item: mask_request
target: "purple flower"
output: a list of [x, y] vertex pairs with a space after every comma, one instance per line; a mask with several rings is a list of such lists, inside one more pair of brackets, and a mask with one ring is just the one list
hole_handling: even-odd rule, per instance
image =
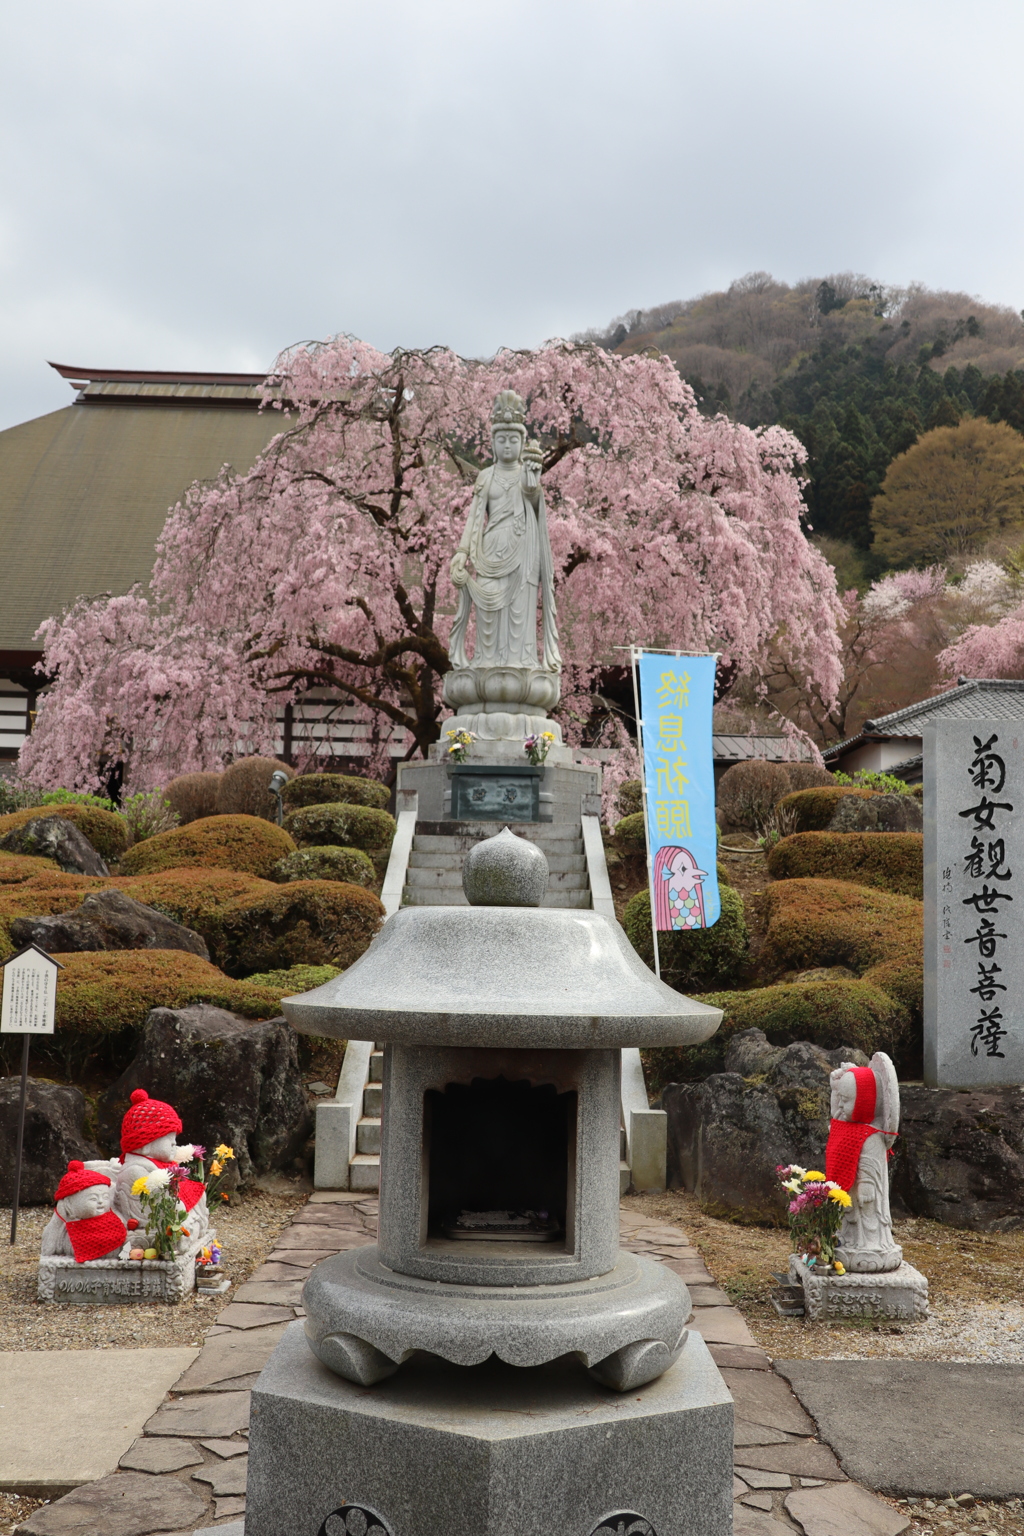
[[200, 1160], [205, 1159], [206, 1151], [205, 1147], [201, 1145], [193, 1143], [193, 1157]]

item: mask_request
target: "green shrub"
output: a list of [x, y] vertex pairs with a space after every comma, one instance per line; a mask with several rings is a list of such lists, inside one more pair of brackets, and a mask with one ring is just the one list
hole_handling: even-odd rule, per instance
[[789, 971], [844, 965], [863, 977], [881, 963], [921, 964], [923, 956], [923, 903], [912, 898], [841, 881], [803, 878], [774, 882], [765, 893], [767, 932], [760, 958], [761, 972], [769, 981]]
[[871, 798], [876, 791], [836, 785], [832, 787], [825, 787], [802, 790], [786, 795], [779, 803], [778, 809], [791, 815], [795, 823], [794, 828], [796, 832], [819, 831], [827, 830], [840, 799], [852, 795], [862, 798]]
[[217, 815], [152, 837], [132, 848], [122, 860], [122, 871], [128, 875], [146, 874], [174, 868], [223, 868], [265, 877], [279, 860], [296, 847], [287, 831], [257, 817], [242, 815]]
[[372, 852], [383, 852], [389, 849], [396, 829], [396, 822], [390, 814], [381, 809], [337, 802], [310, 806], [290, 811], [285, 817], [284, 826], [300, 847], [328, 845], [361, 849]]
[[[727, 984], [735, 980], [746, 959], [749, 941], [741, 897], [732, 887], [720, 884], [721, 916], [711, 928], [688, 932], [659, 932], [659, 950], [662, 979], [678, 991], [689, 992]], [[654, 959], [649, 890], [643, 889], [630, 899], [623, 914], [623, 927], [633, 947], [647, 965], [653, 969]]]
[[621, 818], [627, 818], [642, 811], [642, 784], [640, 778], [625, 780], [620, 786], [617, 797], [617, 808]]
[[260, 756], [253, 756], [233, 762], [219, 777], [216, 794], [216, 814], [221, 815], [250, 815], [276, 824], [277, 802], [269, 788], [270, 781], [275, 772], [281, 771], [290, 779], [295, 770], [289, 765], [278, 760]]
[[27, 807], [0, 817], [0, 839], [10, 832], [37, 818], [59, 816], [74, 823], [105, 861], [112, 864], [121, 859], [129, 846], [131, 838], [128, 826], [122, 817], [98, 806], [85, 805], [75, 801], [41, 807]]
[[386, 785], [376, 780], [357, 776], [323, 773], [298, 774], [282, 790], [283, 801], [288, 810], [335, 803], [342, 803], [384, 810], [388, 805], [390, 793]]
[[717, 787], [716, 798], [726, 824], [751, 831], [758, 831], [778, 804], [790, 792], [790, 782], [785, 765], [758, 759], [735, 763], [723, 775]]
[[109, 798], [84, 792], [58, 788], [57, 789], [40, 791], [33, 803], [37, 805], [78, 805], [89, 806], [111, 812], [118, 810], [115, 803]]
[[341, 974], [342, 970], [330, 965], [296, 965], [287, 969], [258, 973], [245, 979], [249, 984], [280, 989], [285, 996], [310, 991]]
[[646, 847], [646, 837], [643, 812], [638, 811], [625, 816], [615, 826], [613, 835], [624, 852], [633, 852], [644, 851]]
[[159, 1006], [178, 1008], [204, 1001], [254, 1019], [273, 1017], [279, 1013], [282, 989], [229, 978], [211, 963], [184, 951], [131, 950], [70, 953], [62, 956], [62, 969], [56, 993], [56, 1031], [74, 1031], [96, 1036], [141, 1026], [151, 1008]]
[[302, 847], [280, 859], [271, 872], [271, 878], [279, 884], [299, 880], [327, 880], [342, 881], [366, 886], [372, 883], [376, 875], [374, 864], [364, 851], [358, 849], [332, 846], [315, 847]]
[[239, 978], [298, 965], [333, 965], [344, 969], [363, 953], [381, 925], [384, 909], [376, 896], [359, 886], [333, 881], [303, 881], [276, 887], [254, 899], [242, 899], [219, 917], [210, 943], [211, 953], [228, 974]]
[[163, 791], [177, 815], [182, 826], [197, 820], [215, 815], [217, 795], [221, 774], [212, 772], [205, 772], [181, 775], [171, 780]]
[[923, 836], [919, 833], [846, 833], [806, 832], [783, 838], [769, 853], [767, 863], [772, 880], [784, 880], [805, 877], [846, 881], [861, 886], [875, 887], [893, 893], [923, 899]]
[[901, 779], [889, 773], [866, 770], [858, 770], [852, 776], [839, 771], [834, 774], [834, 780], [838, 785], [869, 789], [885, 794], [909, 795], [913, 792], [911, 786]]
[[155, 908], [178, 922], [199, 932], [211, 946], [216, 938], [223, 915], [248, 901], [257, 901], [278, 888], [271, 881], [225, 869], [174, 868], [157, 873], [111, 880], [109, 884], [118, 886], [137, 901]]
[[162, 832], [176, 828], [180, 822], [180, 817], [165, 794], [159, 790], [140, 792], [122, 798], [120, 814], [127, 824], [133, 842], [137, 843]]
[[724, 1070], [725, 1051], [733, 1035], [752, 1028], [762, 1029], [772, 1044], [783, 1045], [807, 1040], [829, 1050], [844, 1046], [859, 1048], [869, 1055], [881, 1049], [898, 1059], [912, 1039], [912, 1020], [907, 1007], [875, 981], [860, 979], [783, 984], [747, 991], [725, 991], [700, 995], [699, 1001], [725, 1011], [719, 1031], [709, 1040], [691, 1048], [658, 1048], [643, 1052], [650, 1092], [659, 1092], [667, 1082], [694, 1080]]

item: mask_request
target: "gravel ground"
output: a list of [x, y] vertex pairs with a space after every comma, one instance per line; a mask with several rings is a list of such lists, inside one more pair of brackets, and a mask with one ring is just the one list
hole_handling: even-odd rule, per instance
[[194, 1295], [176, 1306], [103, 1306], [42, 1303], [36, 1299], [36, 1274], [41, 1234], [51, 1214], [50, 1207], [29, 1207], [19, 1211], [18, 1240], [13, 1249], [8, 1243], [11, 1210], [0, 1208], [0, 1350], [64, 1350], [68, 1349], [168, 1347], [198, 1344], [237, 1288], [265, 1258], [279, 1233], [308, 1198], [308, 1189], [280, 1178], [273, 1192], [253, 1188], [240, 1195], [238, 1205], [222, 1205], [215, 1215], [215, 1227], [225, 1251], [223, 1259], [233, 1283], [231, 1289], [213, 1298]]
[[918, 1499], [885, 1500], [895, 1508], [914, 1522], [907, 1536], [916, 1536], [920, 1533], [939, 1533], [943, 1536], [955, 1536], [959, 1533], [971, 1532], [971, 1536], [1020, 1536], [1024, 1529], [1024, 1500], [1012, 1499], [1002, 1504], [991, 1502], [970, 1502], [966, 1508], [956, 1503], [955, 1496], [945, 1501]]

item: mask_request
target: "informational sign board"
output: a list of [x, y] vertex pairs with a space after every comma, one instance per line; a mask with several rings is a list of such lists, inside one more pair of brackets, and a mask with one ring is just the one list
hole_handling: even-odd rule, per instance
[[35, 946], [30, 946], [4, 964], [3, 970], [2, 1006], [0, 1010], [0, 1034], [42, 1035], [54, 1033], [56, 977], [61, 964]]
[[653, 924], [658, 931], [710, 928], [720, 917], [720, 901], [717, 880], [717, 834], [713, 766], [712, 718], [716, 665], [715, 655], [681, 655], [641, 650], [635, 653], [639, 682], [646, 821], [651, 872]]
[[990, 719], [941, 721], [924, 731], [924, 899], [925, 903], [924, 1080], [930, 1086], [952, 1088], [992, 1087], [1024, 1084], [1024, 721]]

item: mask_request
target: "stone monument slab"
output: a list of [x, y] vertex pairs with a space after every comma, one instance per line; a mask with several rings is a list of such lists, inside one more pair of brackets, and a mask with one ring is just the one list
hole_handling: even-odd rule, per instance
[[625, 1395], [600, 1387], [574, 1363], [559, 1362], [528, 1372], [492, 1360], [468, 1370], [420, 1356], [370, 1392], [340, 1378], [314, 1358], [297, 1323], [287, 1333], [253, 1390], [245, 1536], [317, 1536], [338, 1510], [353, 1505], [372, 1510], [394, 1536], [548, 1536], [590, 1536], [614, 1512], [632, 1510], [659, 1536], [728, 1536], [731, 1526], [733, 1404], [702, 1340], [691, 1336], [680, 1360], [652, 1384]]
[[929, 1087], [960, 1088], [996, 1087], [1024, 1083], [1024, 743], [1024, 725], [1008, 720], [943, 720], [923, 731], [925, 800], [924, 863], [925, 941], [924, 1033], [924, 1080]]

